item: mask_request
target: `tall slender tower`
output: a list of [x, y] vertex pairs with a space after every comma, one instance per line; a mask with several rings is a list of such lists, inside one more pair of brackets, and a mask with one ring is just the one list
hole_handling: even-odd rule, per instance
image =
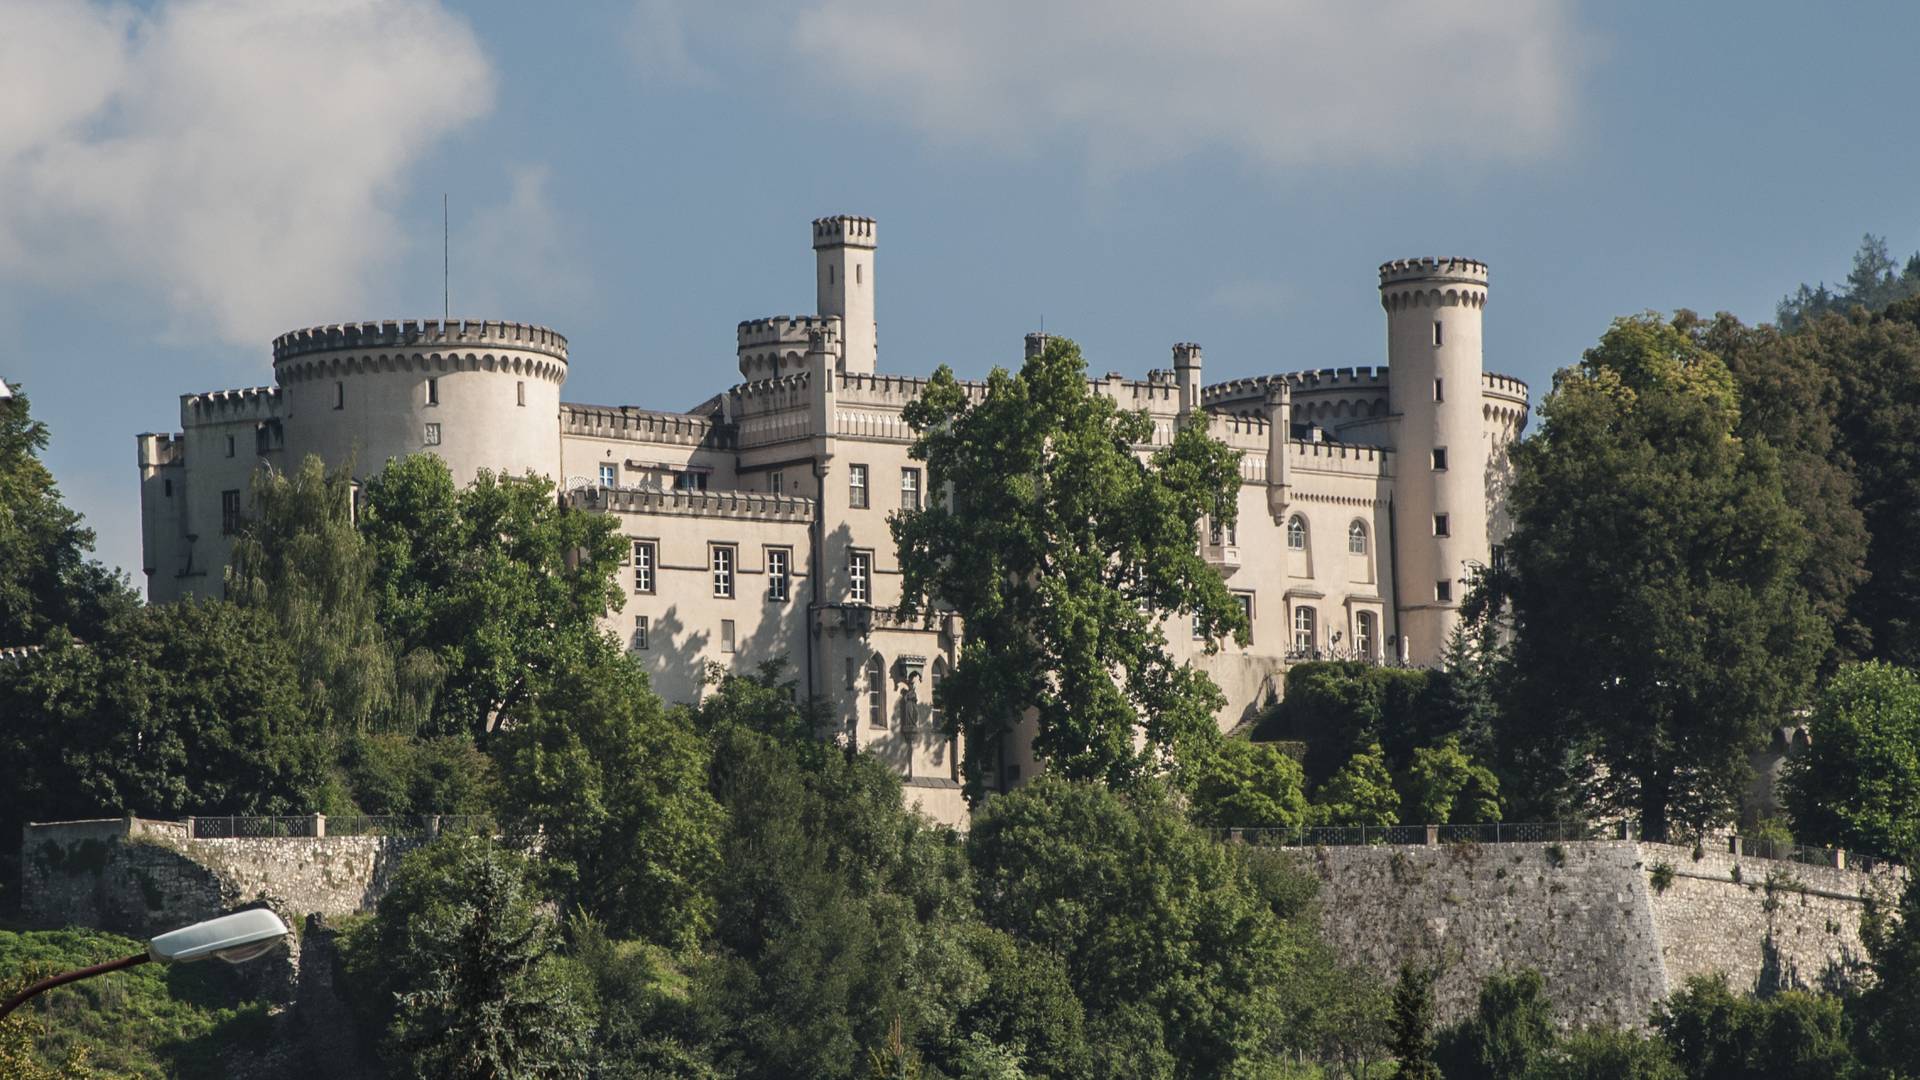
[[1488, 267], [1475, 260], [1426, 258], [1388, 262], [1380, 267], [1380, 297], [1387, 313], [1390, 409], [1398, 418], [1394, 480], [1400, 656], [1429, 665], [1440, 659], [1471, 575], [1489, 561], [1486, 425], [1482, 416], [1482, 314], [1488, 291]]
[[877, 333], [874, 296], [874, 254], [877, 245], [875, 223], [871, 218], [840, 215], [813, 221], [813, 247], [816, 253], [818, 315], [825, 317], [838, 316], [841, 320], [842, 369], [854, 373], [873, 373], [877, 366]]

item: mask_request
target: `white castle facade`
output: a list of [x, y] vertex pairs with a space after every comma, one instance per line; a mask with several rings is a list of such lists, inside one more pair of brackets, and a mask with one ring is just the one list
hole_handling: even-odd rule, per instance
[[[570, 360], [565, 338], [546, 328], [510, 322], [434, 320], [330, 325], [287, 333], [273, 343], [274, 386], [183, 395], [178, 433], [138, 435], [145, 573], [152, 602], [218, 594], [255, 469], [295, 467], [308, 453], [370, 473], [410, 453], [437, 453], [463, 483], [480, 470], [554, 477], [569, 508], [615, 516], [629, 541], [624, 606], [606, 617], [669, 701], [697, 699], [708, 662], [746, 671], [769, 659], [788, 659], [805, 690], [832, 703], [845, 739], [895, 765], [921, 807], [942, 821], [964, 818], [956, 750], [932, 707], [932, 689], [956, 660], [964, 628], [954, 616], [898, 617], [900, 574], [887, 516], [926, 498], [925, 467], [907, 455], [912, 436], [900, 413], [926, 379], [880, 371], [875, 316], [875, 222], [843, 215], [813, 222], [818, 313], [741, 322], [735, 347], [742, 381], [686, 412], [562, 402]], [[1527, 385], [1483, 370], [1481, 329], [1489, 275], [1478, 261], [1419, 259], [1383, 264], [1379, 284], [1387, 319], [1387, 366], [1314, 369], [1205, 385], [1199, 345], [1173, 345], [1172, 369], [1091, 380], [1094, 390], [1155, 419], [1154, 448], [1190, 415], [1205, 414], [1211, 435], [1243, 453], [1237, 524], [1200, 523], [1196, 540], [1251, 615], [1252, 641], [1209, 654], [1187, 626], [1168, 626], [1169, 641], [1225, 690], [1224, 729], [1250, 718], [1276, 698], [1289, 663], [1329, 656], [1427, 665], [1439, 660], [1468, 580], [1495, 557], [1494, 540], [1504, 534], [1505, 450], [1528, 422]], [[1000, 764], [1002, 787], [1032, 775], [1037, 763], [1013, 749]]]

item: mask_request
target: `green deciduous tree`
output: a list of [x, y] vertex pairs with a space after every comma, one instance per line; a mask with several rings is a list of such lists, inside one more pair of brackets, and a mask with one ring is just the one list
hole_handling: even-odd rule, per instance
[[1216, 828], [1294, 828], [1306, 823], [1308, 812], [1304, 776], [1299, 763], [1273, 743], [1254, 743], [1237, 737], [1203, 741], [1182, 768], [1182, 783], [1190, 790], [1192, 815], [1197, 823]]
[[1586, 800], [1638, 814], [1649, 835], [1663, 835], [1670, 820], [1700, 826], [1725, 819], [1748, 779], [1747, 752], [1803, 697], [1826, 640], [1800, 581], [1808, 543], [1804, 526], [1786, 498], [1777, 454], [1762, 442], [1737, 437], [1738, 407], [1732, 378], [1723, 364], [1689, 335], [1653, 316], [1618, 320], [1577, 368], [1562, 371], [1543, 407], [1540, 434], [1514, 448], [1513, 531], [1505, 581], [1515, 627], [1511, 739], [1546, 747], [1533, 757]]
[[1610, 1028], [1592, 1028], [1575, 1031], [1561, 1038], [1553, 1048], [1537, 1060], [1527, 1074], [1528, 1080], [1686, 1080], [1686, 1075], [1673, 1061], [1662, 1040], [1624, 1029]]
[[1919, 877], [1909, 875], [1897, 898], [1873, 897], [1867, 905], [1861, 924], [1861, 937], [1868, 954], [1874, 978], [1868, 988], [1847, 1004], [1861, 1060], [1887, 1077], [1920, 1077], [1920, 892]]
[[1402, 964], [1392, 993], [1390, 1023], [1389, 1050], [1397, 1062], [1393, 1080], [1442, 1080], [1440, 1071], [1434, 1059], [1435, 1048], [1433, 984], [1438, 972], [1430, 965]]
[[1501, 811], [1498, 782], [1490, 770], [1475, 761], [1464, 752], [1457, 737], [1450, 737], [1438, 746], [1416, 749], [1403, 784], [1403, 817], [1411, 823], [1434, 824], [1474, 824], [1501, 821]]
[[1807, 722], [1811, 746], [1787, 763], [1786, 801], [1799, 837], [1864, 852], [1909, 856], [1920, 849], [1920, 677], [1910, 670], [1874, 661], [1841, 669], [1822, 691]]
[[444, 839], [406, 856], [375, 918], [370, 942], [351, 950], [350, 970], [364, 992], [389, 994], [393, 1003], [384, 1051], [395, 1075], [446, 1078], [588, 1076], [592, 1018], [585, 974], [555, 950], [559, 942], [554, 918], [536, 884], [538, 869], [524, 856], [483, 837]]
[[1685, 1076], [1697, 1080], [1810, 1080], [1852, 1076], [1856, 1064], [1848, 1040], [1839, 998], [1791, 990], [1763, 998], [1733, 994], [1722, 977], [1695, 977], [1684, 988], [1656, 1006], [1651, 1020]]
[[1316, 825], [1369, 826], [1391, 826], [1399, 822], [1398, 810], [1402, 800], [1396, 789], [1380, 746], [1376, 742], [1355, 754], [1317, 791], [1309, 815]]
[[89, 558], [95, 534], [83, 525], [81, 516], [64, 505], [52, 477], [38, 457], [50, 441], [47, 426], [31, 417], [28, 396], [15, 389], [11, 397], [0, 397], [0, 645], [36, 644], [52, 628], [61, 627], [83, 640], [95, 639], [110, 619], [131, 609], [137, 601], [124, 578]]
[[1238, 454], [1208, 437], [1202, 425], [1186, 425], [1157, 451], [1140, 453], [1154, 438], [1153, 421], [1090, 389], [1079, 350], [1069, 340], [1053, 339], [1015, 375], [996, 368], [981, 392], [963, 387], [943, 365], [903, 415], [917, 436], [911, 454], [928, 462], [930, 499], [926, 508], [892, 520], [904, 574], [903, 607], [943, 604], [963, 616], [968, 631], [960, 660], [942, 688], [945, 712], [963, 736], [968, 795], [977, 802], [995, 768], [1003, 738], [1023, 715], [1038, 715], [1034, 750], [1063, 776], [1125, 782], [1152, 771], [1180, 741], [1210, 731], [1224, 698], [1204, 673], [1171, 657], [1161, 623], [1174, 615], [1191, 620], [1209, 641], [1248, 632], [1240, 607], [1198, 551], [1196, 524], [1204, 514], [1231, 522], [1239, 489]]
[[1536, 970], [1524, 969], [1517, 972], [1492, 974], [1482, 984], [1473, 1014], [1443, 1034], [1436, 1056], [1448, 1078], [1483, 1078], [1487, 1080], [1523, 1080], [1553, 1047], [1557, 1037], [1550, 1003], [1545, 994], [1545, 982]]
[[432, 733], [465, 731], [481, 742], [502, 720], [520, 712], [541, 680], [582, 660], [599, 637], [598, 619], [621, 598], [613, 579], [624, 550], [616, 521], [609, 515], [566, 511], [557, 502], [552, 484], [544, 479], [498, 477], [483, 471], [469, 487], [457, 488], [444, 462], [434, 455], [422, 454], [395, 461], [366, 482], [362, 529], [375, 560], [380, 617], [403, 657], [425, 649], [437, 659], [445, 680], [433, 706]]

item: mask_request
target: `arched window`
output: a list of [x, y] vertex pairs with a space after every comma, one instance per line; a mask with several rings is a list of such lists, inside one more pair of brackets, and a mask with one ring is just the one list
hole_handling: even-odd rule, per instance
[[866, 668], [866, 684], [865, 689], [870, 727], [885, 729], [888, 725], [885, 710], [885, 665], [880, 655], [876, 654], [869, 659]]
[[1299, 515], [1293, 515], [1289, 520], [1286, 527], [1286, 534], [1287, 546], [1290, 550], [1299, 551], [1304, 551], [1306, 547], [1306, 524], [1303, 517]]
[[1294, 648], [1299, 651], [1311, 651], [1315, 646], [1315, 609], [1303, 605], [1295, 607], [1293, 618], [1294, 640]]
[[1376, 655], [1375, 649], [1378, 638], [1376, 626], [1376, 616], [1371, 612], [1363, 611], [1357, 613], [1355, 618], [1354, 645], [1358, 657], [1362, 659], [1373, 659]]
[[930, 706], [930, 718], [935, 731], [943, 730], [945, 717], [940, 698], [940, 691], [947, 674], [947, 667], [944, 657], [937, 657], [933, 660], [930, 670], [928, 689], [928, 699]]
[[1348, 533], [1349, 554], [1360, 555], [1367, 555], [1367, 529], [1365, 524], [1356, 518], [1350, 525]]

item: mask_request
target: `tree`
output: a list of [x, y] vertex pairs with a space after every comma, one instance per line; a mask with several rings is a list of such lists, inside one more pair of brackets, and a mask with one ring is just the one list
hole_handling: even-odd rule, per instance
[[1403, 816], [1411, 822], [1430, 824], [1475, 824], [1501, 821], [1501, 811], [1498, 782], [1489, 769], [1471, 759], [1462, 749], [1458, 737], [1450, 737], [1438, 746], [1416, 750], [1403, 787]]
[[366, 482], [362, 529], [374, 559], [381, 620], [404, 657], [425, 649], [436, 658], [445, 678], [435, 703], [429, 733], [468, 732], [480, 743], [506, 718], [523, 710], [541, 679], [582, 660], [600, 637], [598, 620], [621, 599], [614, 577], [624, 549], [612, 516], [566, 511], [556, 501], [553, 485], [546, 479], [498, 477], [483, 470], [471, 485], [457, 489], [443, 460], [422, 454], [394, 461]]
[[1821, 692], [1807, 722], [1811, 744], [1805, 753], [1788, 761], [1785, 799], [1798, 834], [1806, 839], [1859, 851], [1906, 856], [1920, 850], [1920, 676], [1909, 670], [1876, 661], [1842, 669]]
[[1311, 938], [1314, 915], [1295, 909], [1283, 920], [1240, 847], [1215, 843], [1185, 820], [1168, 796], [1149, 785], [1125, 794], [1095, 783], [1069, 781], [1049, 773], [1013, 793], [992, 799], [979, 812], [966, 839], [984, 920], [1022, 944], [1058, 954], [1086, 1014], [1095, 1074], [1184, 1078], [1250, 1074], [1272, 1061], [1274, 1034], [1283, 1031], [1287, 1016], [1285, 987], [1326, 977], [1322, 957], [1305, 948], [1300, 928]]
[[313, 726], [333, 733], [360, 733], [376, 728], [412, 731], [430, 708], [433, 685], [402, 687], [393, 644], [379, 622], [376, 564], [353, 520], [351, 464], [329, 474], [320, 458], [309, 456], [293, 474], [263, 469], [253, 479], [253, 510], [236, 541], [227, 574], [227, 593], [237, 604], [262, 610], [281, 626], [301, 664], [300, 694]]
[[1762, 442], [1737, 438], [1738, 404], [1726, 366], [1685, 333], [1651, 315], [1618, 320], [1577, 368], [1562, 371], [1544, 405], [1540, 434], [1514, 448], [1513, 531], [1504, 583], [1514, 622], [1510, 740], [1547, 746], [1534, 759], [1566, 771], [1533, 782], [1565, 785], [1581, 802], [1638, 814], [1647, 836], [1663, 836], [1672, 820], [1700, 827], [1726, 818], [1748, 778], [1747, 753], [1803, 698], [1826, 638], [1799, 582], [1807, 545], [1806, 530], [1785, 497], [1777, 453]]
[[1782, 329], [1795, 330], [1826, 315], [1845, 315], [1856, 306], [1874, 313], [1920, 290], [1920, 255], [1910, 258], [1904, 266], [1894, 261], [1884, 237], [1864, 234], [1846, 279], [1844, 291], [1836, 293], [1823, 282], [1815, 288], [1803, 284], [1777, 304], [1776, 316]]
[[1474, 1013], [1444, 1034], [1437, 1056], [1447, 1077], [1473, 1077], [1491, 1080], [1524, 1080], [1555, 1045], [1557, 1035], [1542, 976], [1531, 968], [1515, 972], [1491, 974], [1482, 984]]
[[1430, 965], [1402, 964], [1392, 995], [1389, 1051], [1398, 1060], [1393, 1080], [1443, 1080], [1435, 1059], [1433, 984], [1438, 972]]
[[83, 525], [81, 516], [64, 505], [52, 476], [38, 458], [50, 441], [47, 427], [31, 417], [29, 398], [15, 387], [10, 397], [0, 395], [0, 646], [38, 643], [50, 629], [61, 627], [82, 640], [93, 640], [110, 619], [126, 613], [138, 602], [125, 578], [87, 557], [93, 549], [95, 534]]
[[1128, 412], [1089, 387], [1079, 349], [1066, 339], [1053, 339], [1015, 375], [996, 368], [981, 393], [964, 388], [943, 365], [902, 414], [916, 435], [911, 454], [927, 463], [931, 498], [925, 508], [892, 519], [904, 576], [902, 608], [910, 613], [935, 603], [959, 612], [968, 628], [962, 655], [941, 690], [948, 720], [962, 733], [968, 798], [978, 803], [1013, 724], [1030, 713], [1038, 720], [1033, 750], [1063, 776], [1125, 783], [1149, 773], [1185, 740], [1210, 733], [1224, 698], [1204, 673], [1170, 654], [1163, 625], [1170, 616], [1187, 617], [1210, 644], [1230, 635], [1245, 641], [1246, 619], [1220, 577], [1200, 557], [1196, 522], [1205, 515], [1231, 523], [1239, 490], [1238, 453], [1211, 439], [1201, 423], [1186, 424], [1162, 448], [1143, 456], [1155, 429], [1144, 412]]
[[609, 646], [599, 645], [587, 666], [561, 671], [533, 697], [518, 722], [495, 739], [506, 790], [504, 803], [509, 815], [542, 831], [545, 857], [566, 866], [575, 900], [617, 932], [672, 947], [692, 947], [711, 926], [713, 900], [707, 890], [719, 856], [717, 839], [725, 816], [707, 789], [708, 752], [685, 715], [665, 710], [636, 662]]
[[1221, 738], [1203, 743], [1183, 772], [1191, 793], [1192, 812], [1196, 823], [1215, 828], [1294, 828], [1306, 823], [1308, 810], [1302, 770], [1297, 762], [1275, 745], [1236, 738]]
[[1695, 1080], [1807, 1080], [1850, 1076], [1856, 1064], [1849, 1046], [1839, 998], [1789, 990], [1766, 998], [1735, 996], [1721, 976], [1695, 976], [1679, 991], [1654, 1007], [1652, 1022], [1684, 1075]]
[[1322, 785], [1354, 756], [1377, 744], [1390, 771], [1406, 768], [1414, 750], [1463, 731], [1470, 719], [1454, 709], [1450, 672], [1391, 668], [1358, 661], [1298, 663], [1287, 670], [1285, 692], [1273, 712], [1262, 720], [1255, 737], [1305, 742], [1305, 773], [1309, 785]]
[[1399, 822], [1397, 810], [1401, 802], [1379, 745], [1375, 742], [1356, 754], [1317, 792], [1310, 814], [1315, 824], [1350, 826], [1391, 826]]
[[1883, 898], [1870, 899], [1861, 922], [1861, 935], [1874, 977], [1868, 988], [1848, 1004], [1860, 1057], [1867, 1065], [1883, 1070], [1886, 1077], [1920, 1077], [1920, 886], [1910, 874], [1892, 905]]
[[1572, 1032], [1558, 1040], [1556, 1046], [1538, 1059], [1527, 1075], [1530, 1080], [1686, 1080], [1686, 1076], [1672, 1060], [1663, 1042], [1625, 1029], [1611, 1028], [1592, 1028]]
[[354, 949], [350, 968], [359, 981], [390, 993], [394, 1002], [385, 1050], [396, 1074], [446, 1078], [587, 1076], [592, 1025], [583, 977], [574, 965], [555, 952], [558, 940], [554, 919], [536, 885], [536, 868], [527, 858], [484, 837], [444, 839], [405, 857], [374, 919], [372, 948]]

